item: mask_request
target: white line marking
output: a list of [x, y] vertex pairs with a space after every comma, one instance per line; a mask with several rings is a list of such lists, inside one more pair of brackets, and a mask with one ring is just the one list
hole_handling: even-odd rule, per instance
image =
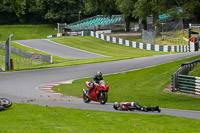
[[47, 39], [42, 39], [48, 41], [52, 43], [66, 47], [80, 51], [85, 52], [87, 53], [96, 55], [106, 57], [110, 57], [108, 56], [102, 55], [100, 54], [94, 53], [87, 51], [79, 49], [65, 45], [55, 42], [52, 41]]
[[[14, 41], [12, 42], [18, 43], [18, 44], [23, 46], [26, 47], [34, 49], [45, 53], [48, 55], [53, 55], [55, 54], [53, 54], [46, 52], [40, 50], [36, 48], [34, 48], [30, 46], [25, 45], [19, 42]], [[54, 55], [56, 56], [58, 56], [58, 55]], [[33, 51], [32, 53], [34, 53]], [[36, 54], [38, 54], [37, 52]], [[59, 57], [61, 57], [60, 55]], [[62, 58], [64, 58], [63, 56]], [[68, 59], [67, 57], [66, 59]]]

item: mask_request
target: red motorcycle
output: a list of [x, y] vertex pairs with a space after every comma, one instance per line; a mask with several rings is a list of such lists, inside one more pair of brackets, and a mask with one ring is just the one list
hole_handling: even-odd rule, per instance
[[[83, 89], [83, 100], [85, 103], [89, 103], [92, 99], [92, 101], [100, 102], [100, 104], [104, 104], [106, 103], [108, 98], [108, 93], [107, 95], [109, 88], [109, 87], [104, 80], [100, 80], [99, 83], [99, 84], [94, 83], [94, 88], [91, 92], [91, 95], [90, 98], [87, 94], [87, 92], [90, 90], [87, 90]], [[90, 88], [90, 82], [86, 81], [86, 84], [87, 88]]]

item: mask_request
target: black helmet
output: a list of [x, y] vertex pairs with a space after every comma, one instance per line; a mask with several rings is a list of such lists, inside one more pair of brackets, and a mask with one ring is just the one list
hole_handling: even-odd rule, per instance
[[96, 74], [97, 78], [98, 79], [102, 79], [102, 74], [99, 70]]
[[116, 101], [113, 105], [113, 107], [115, 110], [119, 110], [118, 109], [120, 106], [121, 105], [117, 102]]

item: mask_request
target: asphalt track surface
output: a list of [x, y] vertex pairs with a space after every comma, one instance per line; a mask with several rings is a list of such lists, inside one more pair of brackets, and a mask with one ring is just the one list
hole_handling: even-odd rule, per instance
[[[113, 110], [112, 103], [108, 103], [104, 105], [100, 105], [99, 103], [93, 102], [88, 104], [84, 103], [82, 99], [74, 97], [66, 96], [62, 96], [57, 94], [49, 93], [45, 93], [38, 90], [38, 86], [50, 84], [62, 81], [77, 79], [88, 77], [92, 77], [98, 70], [102, 71], [104, 75], [107, 75], [117, 73], [121, 73], [126, 72], [157, 65], [182, 59], [198, 55], [200, 55], [200, 52], [193, 52], [189, 53], [184, 53], [168, 55], [162, 55], [149, 57], [145, 57], [133, 59], [117, 61], [100, 63], [81, 65], [71, 66], [56, 68], [45, 69], [25, 71], [13, 72], [6, 72], [0, 73], [0, 97], [4, 97], [8, 98], [14, 102], [19, 103], [25, 103], [41, 105], [45, 106], [58, 107], [75, 108], [79, 109], [96, 110], [114, 112], [120, 112]], [[183, 117], [191, 118], [196, 119], [200, 119], [200, 111], [191, 111], [160, 108], [163, 110], [160, 114], [164, 114]], [[125, 113], [134, 113], [132, 112], [141, 113], [145, 113], [143, 112], [135, 111], [122, 112]], [[145, 112], [147, 114], [158, 114], [157, 112]]]
[[81, 59], [90, 58], [94, 58], [107, 57], [102, 55], [97, 54], [82, 50], [74, 48], [64, 45], [59, 44], [46, 39], [35, 39], [33, 40], [21, 40], [15, 41], [15, 42], [28, 47], [36, 49], [40, 51], [43, 51], [47, 53], [59, 56], [64, 58], [75, 59]]

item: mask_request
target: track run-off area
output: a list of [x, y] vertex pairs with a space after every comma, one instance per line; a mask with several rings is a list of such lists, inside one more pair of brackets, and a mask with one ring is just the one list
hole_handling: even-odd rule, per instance
[[[187, 58], [195, 56], [200, 55], [200, 51], [197, 52], [183, 53], [163, 55], [158, 55], [149, 57], [145, 57], [132, 59], [116, 61], [99, 63], [81, 65], [62, 67], [45, 69], [35, 70], [30, 70], [14, 72], [6, 72], [0, 73], [0, 97], [5, 97], [11, 100], [16, 103], [27, 103], [53, 107], [59, 107], [74, 108], [92, 110], [99, 110], [103, 111], [116, 112], [113, 108], [112, 103], [108, 103], [104, 105], [100, 105], [99, 103], [93, 102], [87, 104], [83, 102], [82, 98], [78, 98], [69, 96], [63, 96], [58, 94], [50, 93], [45, 93], [37, 88], [41, 86], [50, 85], [55, 83], [66, 82], [66, 81], [79, 79], [87, 77], [92, 77], [98, 70], [102, 71], [104, 75], [108, 75], [117, 73], [121, 73], [129, 71], [133, 71], [139, 69], [154, 66]], [[200, 111], [192, 111], [172, 109], [161, 108], [162, 112], [161, 113], [153, 112], [145, 112], [133, 111], [137, 113], [154, 114], [163, 114], [177, 116], [185, 117], [189, 118], [200, 119]], [[129, 111], [123, 113], [133, 113]], [[61, 47], [61, 45], [57, 45], [56, 47]], [[95, 56], [101, 56], [100, 54]], [[22, 43], [21, 41], [17, 42]]]

